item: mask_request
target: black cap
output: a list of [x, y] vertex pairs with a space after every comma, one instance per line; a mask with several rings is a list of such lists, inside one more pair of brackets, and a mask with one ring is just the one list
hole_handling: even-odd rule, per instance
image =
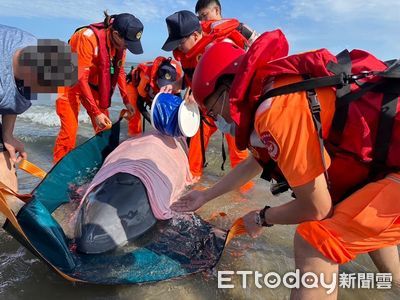
[[177, 73], [176, 69], [170, 62], [170, 60], [167, 60], [167, 61], [160, 65], [160, 66], [157, 72], [157, 84], [159, 88], [172, 83], [176, 81], [177, 79]]
[[131, 53], [136, 54], [143, 54], [143, 49], [140, 41], [144, 27], [140, 20], [131, 14], [125, 13], [113, 16], [114, 18], [112, 25], [113, 29], [115, 29], [124, 39], [128, 49]]
[[189, 36], [194, 32], [200, 29], [200, 23], [198, 18], [195, 14], [191, 12], [186, 10], [181, 10], [183, 11], [176, 12], [170, 16], [166, 18], [166, 21], [169, 35], [167, 39], [162, 48], [163, 50], [167, 51], [171, 51], [175, 50], [183, 39]]

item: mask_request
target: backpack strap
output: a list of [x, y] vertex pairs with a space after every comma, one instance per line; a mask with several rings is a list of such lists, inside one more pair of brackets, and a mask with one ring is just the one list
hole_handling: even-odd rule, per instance
[[387, 69], [382, 72], [381, 72], [378, 74], [382, 77], [389, 78], [393, 78], [400, 79], [400, 59], [395, 60], [385, 61], [385, 63], [388, 67]]
[[317, 97], [316, 91], [313, 89], [306, 91], [307, 99], [309, 104], [309, 108], [311, 112], [314, 125], [316, 129], [318, 136], [323, 167], [324, 167], [324, 174], [327, 184], [329, 190], [330, 187], [330, 182], [327, 170], [327, 166], [324, 153], [324, 143], [322, 133], [322, 125], [321, 116], [320, 114], [321, 110], [320, 103]]
[[317, 88], [331, 86], [336, 86], [343, 87], [346, 83], [346, 78], [347, 78], [345, 73], [341, 73], [337, 75], [323, 77], [312, 79], [306, 79], [300, 82], [288, 85], [273, 89], [269, 91], [259, 98], [257, 107], [265, 100], [269, 98], [281, 95], [286, 94], [292, 93], [300, 91], [306, 91], [307, 99], [309, 104], [309, 108], [312, 115], [313, 122], [317, 132], [319, 141], [321, 156], [322, 161], [324, 169], [324, 173], [329, 189], [330, 183], [329, 177], [327, 171], [327, 165], [325, 160], [324, 151], [324, 145], [322, 133], [322, 123], [320, 113], [321, 109], [320, 104], [315, 89]]
[[[399, 80], [384, 78], [382, 78], [377, 81], [372, 83], [371, 82], [362, 84], [357, 92], [350, 93], [337, 100], [336, 105], [336, 109], [340, 110], [344, 107], [348, 110], [350, 103], [360, 98], [365, 94], [369, 92], [379, 93], [383, 94], [381, 109], [374, 148], [375, 149], [373, 162], [374, 166], [371, 176], [372, 178], [385, 164], [388, 153], [393, 130], [394, 123], [396, 118], [400, 92], [400, 87]], [[341, 135], [344, 129], [345, 122], [342, 129], [334, 128], [337, 132], [331, 137], [335, 137], [330, 141], [338, 145], [340, 142]]]
[[242, 34], [243, 36], [246, 40], [250, 40], [251, 36], [252, 38], [253, 33], [254, 32], [247, 27], [247, 26], [242, 23], [241, 22], [237, 28], [237, 31], [240, 32], [241, 36]]
[[[206, 156], [205, 142], [204, 139], [204, 124], [209, 125], [207, 126], [215, 128], [216, 126], [212, 124], [208, 121], [206, 117], [201, 114], [200, 126], [199, 127], [200, 134], [200, 138], [202, 157], [202, 168], [208, 167], [207, 166], [208, 164]], [[225, 162], [226, 158], [224, 159], [223, 157], [224, 161], [221, 167], [222, 171], [223, 170], [223, 166]]]
[[347, 85], [347, 77], [345, 73], [340, 74], [331, 76], [320, 77], [316, 78], [308, 79], [302, 81], [272, 89], [267, 92], [259, 98], [258, 105], [262, 103], [266, 99], [277, 96], [301, 91], [305, 91], [319, 88], [324, 87], [328, 87], [335, 86], [339, 88]]
[[205, 146], [204, 135], [204, 126], [205, 118], [203, 117], [201, 117], [200, 126], [199, 131], [200, 129], [200, 142], [201, 146], [202, 162], [202, 168], [203, 168], [207, 167], [208, 163], [206, 160]]
[[[347, 103], [340, 99], [351, 92], [351, 86], [348, 84], [342, 87], [337, 89], [336, 94], [336, 107], [334, 116], [332, 122], [332, 128], [336, 134], [331, 136], [334, 144], [339, 144], [342, 137], [342, 133], [346, 124], [349, 107], [349, 103], [342, 105], [339, 107], [338, 103]], [[352, 66], [351, 59], [349, 51], [346, 49], [336, 56], [337, 59], [337, 63], [329, 62], [326, 68], [335, 74], [343, 73], [350, 76]]]
[[[352, 64], [350, 55], [349, 50], [345, 49], [336, 56], [337, 60], [337, 63], [332, 62], [332, 61], [327, 64], [327, 69], [333, 73], [337, 75], [342, 74], [346, 74], [344, 75], [349, 76], [351, 74]], [[337, 97], [339, 98], [351, 92], [351, 90], [350, 85], [346, 84], [341, 87], [337, 89]]]
[[[302, 91], [306, 91], [310, 109], [315, 127], [317, 131], [320, 145], [322, 158], [325, 171], [325, 175], [329, 188], [329, 179], [327, 175], [322, 134], [322, 125], [320, 115], [320, 106], [314, 89], [318, 88], [332, 86], [336, 86], [337, 90], [336, 108], [329, 139], [334, 144], [340, 144], [341, 137], [346, 123], [350, 103], [360, 98], [368, 92], [375, 92], [384, 94], [375, 144], [374, 163], [374, 167], [371, 176], [381, 169], [379, 166], [384, 166], [388, 153], [394, 124], [397, 113], [400, 91], [400, 60], [394, 60], [386, 63], [391, 65], [386, 70], [381, 72], [369, 71], [354, 75], [351, 72], [351, 60], [349, 52], [346, 49], [337, 56], [338, 63], [329, 62], [327, 68], [336, 75], [309, 79], [270, 90], [260, 97], [255, 109], [264, 101], [269, 98], [281, 95]], [[381, 78], [376, 81], [359, 84], [356, 80], [373, 75]], [[360, 88], [355, 92], [351, 91], [351, 83], [356, 83]]]
[[222, 158], [223, 160], [221, 166], [221, 170], [224, 171], [224, 167], [226, 160], [227, 157], [226, 154], [224, 139], [225, 141], [225, 135], [226, 134], [222, 133], [222, 137], [221, 148]]
[[379, 165], [384, 165], [386, 161], [392, 136], [395, 120], [397, 113], [397, 109], [399, 100], [400, 90], [399, 85], [400, 85], [398, 80], [385, 80], [385, 82], [378, 88], [382, 89], [383, 95], [381, 109], [377, 131], [376, 136], [375, 146], [374, 161], [379, 168]]

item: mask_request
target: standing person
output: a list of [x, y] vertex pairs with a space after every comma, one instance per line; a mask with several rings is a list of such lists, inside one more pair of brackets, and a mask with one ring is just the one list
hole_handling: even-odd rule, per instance
[[[219, 0], [198, 0], [195, 7], [195, 11], [201, 21], [205, 22], [206, 21], [210, 22], [222, 20], [222, 8]], [[195, 153], [201, 151], [201, 146], [198, 145], [201, 141], [199, 133], [193, 137], [193, 142], [191, 146], [191, 153], [190, 157], [193, 157], [191, 161], [192, 162], [191, 166], [194, 173], [201, 173], [197, 170], [201, 170], [202, 165], [202, 161], [199, 160], [200, 156]], [[260, 35], [257, 32], [249, 27], [248, 24], [240, 23], [238, 29], [242, 35], [246, 37], [248, 41], [248, 46], [244, 49], [248, 49]], [[276, 194], [288, 190], [287, 182], [282, 178], [275, 178], [273, 183], [271, 182], [270, 187], [271, 193]], [[203, 130], [206, 134], [204, 139], [209, 140], [210, 136], [216, 131], [208, 124], [213, 124], [213, 120], [208, 118], [208, 122], [203, 122]], [[234, 137], [231, 135], [227, 134], [226, 138], [230, 149], [235, 149], [236, 147]], [[235, 154], [240, 153], [239, 150], [233, 151], [230, 150], [230, 154], [234, 159], [235, 165], [241, 161], [237, 159]]]
[[[400, 177], [399, 140], [400, 136], [398, 98], [398, 82], [385, 78], [384, 70], [390, 71], [386, 64], [365, 51], [357, 50], [342, 53], [336, 57], [324, 49], [291, 56], [271, 61], [268, 56], [274, 46], [266, 39], [266, 35], [261, 35], [247, 53], [228, 43], [216, 44], [205, 53], [193, 77], [193, 94], [198, 103], [213, 119], [219, 114], [231, 127], [235, 127], [236, 141], [239, 148], [249, 147], [253, 154], [208, 190], [191, 192], [184, 196], [173, 206], [176, 211], [193, 211], [209, 201], [239, 186], [271, 165], [286, 178], [296, 198], [283, 205], [252, 211], [243, 217], [248, 233], [257, 234], [263, 226], [269, 227], [275, 224], [299, 224], [294, 239], [294, 252], [296, 268], [300, 270], [301, 276], [307, 272], [324, 275], [325, 282], [332, 282], [333, 276], [338, 273], [338, 265], [353, 260], [358, 254], [369, 253], [379, 271], [392, 274], [394, 283], [400, 284], [400, 264], [397, 246], [400, 242]], [[292, 290], [292, 299], [337, 298], [337, 289], [329, 296], [321, 286], [310, 290], [303, 286]], [[363, 85], [347, 85], [343, 78], [350, 80], [363, 80]], [[311, 80], [303, 81], [302, 73], [311, 76]], [[386, 114], [380, 121], [379, 114]], [[351, 103], [351, 97], [358, 100]], [[337, 103], [335, 89], [339, 98]], [[214, 61], [220, 62], [216, 67]]]
[[123, 101], [130, 114], [134, 114], [134, 109], [128, 98], [126, 91], [126, 75], [124, 69], [126, 49], [135, 54], [143, 53], [141, 42], [143, 27], [141, 21], [131, 14], [125, 13], [110, 16], [105, 12], [105, 21], [76, 29], [70, 40], [72, 51], [77, 53], [79, 65], [79, 79], [76, 85], [61, 92], [56, 102], [57, 112], [61, 121], [61, 128], [55, 143], [53, 160], [57, 162], [75, 147], [78, 127], [78, 116], [81, 102], [90, 117], [96, 133], [111, 125], [108, 109], [111, 104], [111, 99], [115, 86], [118, 84]]
[[77, 60], [76, 55], [72, 54], [70, 47], [60, 40], [42, 39], [37, 40], [33, 35], [17, 28], [0, 25], [0, 112], [1, 116], [0, 129], [0, 182], [17, 192], [18, 187], [14, 164], [27, 156], [23, 143], [14, 137], [13, 133], [17, 115], [22, 114], [31, 106], [31, 99], [35, 99], [35, 93], [55, 93], [58, 86], [66, 86], [74, 84], [77, 79]]
[[127, 77], [127, 89], [128, 97], [135, 110], [135, 114], [131, 116], [128, 122], [128, 135], [131, 136], [142, 133], [141, 112], [145, 117], [150, 122], [145, 106], [151, 106], [152, 100], [160, 90], [164, 92], [171, 92], [174, 94], [180, 93], [182, 84], [183, 74], [182, 68], [178, 62], [169, 58], [160, 56], [152, 61], [141, 63], [130, 71]]
[[218, 20], [222, 19], [222, 8], [219, 0], [198, 0], [195, 6], [195, 12], [198, 16], [198, 17], [201, 21], [214, 20]]
[[[222, 14], [222, 8], [219, 0], [198, 0], [195, 7], [195, 11], [201, 21], [217, 21], [223, 19]], [[260, 36], [255, 30], [251, 29], [248, 25], [241, 23], [238, 29], [242, 35], [246, 37], [249, 42], [249, 46]]]
[[[237, 30], [240, 24], [236, 19], [228, 19], [223, 22], [199, 22], [198, 18], [192, 12], [183, 10], [177, 12], [166, 18], [169, 36], [162, 48], [164, 51], [173, 51], [174, 58], [181, 62], [185, 75], [186, 85], [191, 87], [191, 78], [194, 71], [201, 56], [209, 45], [228, 39], [242, 48], [248, 47], [248, 39]], [[201, 177], [205, 160], [205, 150], [207, 149], [210, 137], [217, 129], [220, 124], [205, 116], [202, 121], [198, 133], [190, 140], [189, 157], [189, 161], [192, 174], [197, 180]], [[234, 138], [220, 125], [228, 143], [231, 166], [234, 167], [249, 155], [247, 151], [239, 151], [235, 145]]]
[[[205, 23], [211, 23], [222, 20], [222, 8], [219, 0], [198, 0], [195, 7], [195, 11], [199, 19]], [[202, 171], [202, 156], [198, 155], [201, 153], [201, 142], [200, 131], [191, 139], [190, 152], [189, 156], [191, 164], [191, 171], [201, 177]], [[225, 137], [227, 142], [230, 156], [233, 168], [235, 166], [248, 156], [246, 152], [240, 151], [236, 148], [234, 136], [228, 133], [225, 133]], [[240, 23], [237, 30], [248, 40], [248, 44], [245, 48], [247, 50], [259, 35], [256, 31], [252, 29], [246, 24]], [[215, 126], [209, 126], [211, 125], [215, 125], [213, 119], [209, 118], [202, 124], [203, 128], [204, 141], [208, 142], [211, 137], [216, 131]]]

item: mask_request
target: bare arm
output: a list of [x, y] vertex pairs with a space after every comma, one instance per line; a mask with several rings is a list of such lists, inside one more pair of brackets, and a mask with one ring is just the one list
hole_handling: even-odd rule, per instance
[[266, 222], [270, 224], [298, 224], [305, 221], [316, 220], [321, 220], [327, 217], [331, 214], [333, 208], [331, 198], [329, 193], [324, 175], [321, 174], [314, 180], [304, 185], [292, 189], [296, 195], [296, 199], [285, 204], [268, 209], [266, 213]]
[[[325, 177], [322, 174], [310, 182], [301, 186], [292, 188], [296, 195], [296, 199], [280, 206], [272, 207], [265, 212], [265, 220], [267, 224], [299, 224], [306, 221], [321, 220], [329, 217], [333, 209], [329, 192], [327, 188]], [[243, 218], [247, 233], [252, 237], [256, 237], [260, 232], [261, 227], [256, 223], [257, 215], [259, 214], [259, 210], [255, 210], [246, 214]]]
[[3, 138], [5, 139], [9, 138], [13, 136], [13, 132], [17, 116], [17, 115], [12, 114], [8, 114], [6, 115], [2, 115], [2, 130]]
[[180, 212], [185, 212], [197, 210], [199, 208], [209, 201], [217, 197], [235, 189], [238, 188], [253, 178], [262, 171], [262, 168], [251, 154], [247, 159], [244, 160], [233, 169], [217, 183], [209, 189], [201, 191], [195, 190], [191, 191], [180, 198], [178, 201], [171, 205], [171, 209]]
[[258, 174], [262, 172], [262, 168], [252, 154], [249, 157], [241, 162], [219, 181], [214, 185], [205, 191], [207, 199], [211, 200], [235, 189], [239, 188], [253, 178]]
[[[15, 162], [19, 162], [22, 158], [27, 159], [27, 153], [25, 152], [23, 143], [18, 140], [14, 138], [13, 134], [14, 126], [16, 121], [17, 115], [2, 115], [2, 127], [3, 141], [6, 149], [9, 153], [11, 161], [15, 163]], [[19, 157], [16, 155], [19, 154]]]

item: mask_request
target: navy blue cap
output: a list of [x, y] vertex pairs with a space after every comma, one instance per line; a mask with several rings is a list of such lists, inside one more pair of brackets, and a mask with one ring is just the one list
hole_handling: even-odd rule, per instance
[[140, 20], [131, 14], [124, 13], [113, 16], [114, 18], [112, 25], [113, 29], [114, 29], [124, 38], [127, 48], [131, 53], [136, 54], [143, 54], [143, 49], [140, 41], [143, 31], [144, 27]]
[[194, 32], [200, 29], [200, 23], [198, 18], [195, 14], [191, 12], [186, 10], [176, 12], [165, 19], [166, 21], [169, 35], [166, 41], [162, 47], [163, 50], [168, 51], [172, 51], [176, 49], [179, 45], [183, 39], [189, 36]]
[[160, 66], [157, 72], [157, 84], [159, 88], [172, 83], [176, 81], [178, 76], [177, 73], [176, 69], [170, 62], [170, 60], [167, 60], [167, 61], [160, 65]]

